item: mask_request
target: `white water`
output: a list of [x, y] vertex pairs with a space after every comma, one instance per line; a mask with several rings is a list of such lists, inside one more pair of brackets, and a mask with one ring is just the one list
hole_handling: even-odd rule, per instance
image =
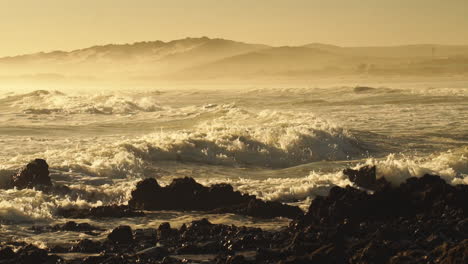
[[[164, 185], [176, 177], [189, 176], [204, 184], [227, 182], [240, 191], [254, 194], [261, 198], [296, 204], [305, 209], [316, 195], [325, 195], [332, 186], [344, 186], [351, 184], [341, 172], [344, 167], [357, 167], [367, 164], [376, 165], [378, 177], [385, 177], [397, 185], [409, 177], [430, 173], [439, 174], [452, 184], [468, 183], [468, 84], [454, 86], [438, 84], [435, 88], [431, 85], [405, 86], [357, 90], [352, 87], [231, 89], [227, 90], [166, 89], [141, 91], [100, 92], [69, 90], [4, 91], [0, 96], [0, 180], [5, 180], [16, 170], [34, 158], [46, 158], [51, 167], [53, 181], [71, 186], [72, 194], [68, 196], [51, 196], [35, 190], [0, 190], [0, 218], [2, 235], [10, 239], [27, 239], [47, 242], [47, 238], [35, 235], [27, 229], [33, 221], [48, 224], [66, 221], [53, 216], [58, 207], [83, 207], [126, 202], [138, 179], [154, 176]], [[156, 215], [142, 219], [111, 220], [116, 224], [125, 223], [134, 225], [155, 224], [162, 219], [180, 223], [203, 215], [173, 213]], [[287, 224], [285, 220], [260, 221], [234, 215], [210, 216], [214, 221], [229, 223], [245, 223], [270, 228]], [[106, 225], [97, 221], [97, 225]]]

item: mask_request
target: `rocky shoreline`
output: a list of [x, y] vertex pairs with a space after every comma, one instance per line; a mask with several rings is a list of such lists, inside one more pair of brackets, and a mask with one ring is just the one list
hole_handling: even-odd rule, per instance
[[[163, 223], [158, 228], [136, 229], [124, 225], [107, 231], [88, 224], [69, 222], [63, 225], [49, 226], [32, 226], [34, 232], [49, 233], [60, 231], [77, 232], [77, 242], [70, 247], [59, 246], [43, 249], [21, 242], [4, 242], [0, 244], [0, 263], [195, 263], [244, 264], [251, 263], [417, 263], [468, 263], [468, 185], [451, 186], [437, 175], [425, 175], [419, 178], [410, 178], [398, 186], [393, 186], [383, 178], [377, 179], [375, 175], [376, 167], [364, 167], [359, 170], [344, 170], [345, 174], [355, 183], [356, 187], [333, 187], [327, 196], [316, 197], [305, 214], [297, 207], [274, 202], [263, 201], [253, 196], [236, 192], [230, 185], [222, 184], [205, 187], [190, 178], [175, 179], [169, 186], [161, 187], [155, 179], [145, 179], [138, 183], [127, 206], [105, 206], [82, 210], [59, 210], [57, 214], [67, 218], [120, 217], [137, 217], [143, 214], [142, 210], [156, 210], [206, 211], [213, 213], [233, 213], [265, 218], [286, 217], [293, 219], [288, 228], [276, 231], [266, 231], [262, 229], [214, 224], [204, 219], [185, 224], [178, 229], [171, 227], [170, 223]], [[48, 175], [44, 162], [36, 160], [15, 175], [7, 188], [42, 188], [46, 191], [66, 192], [66, 186], [56, 187], [44, 177]], [[79, 233], [99, 234], [109, 232], [104, 240], [79, 239]]]

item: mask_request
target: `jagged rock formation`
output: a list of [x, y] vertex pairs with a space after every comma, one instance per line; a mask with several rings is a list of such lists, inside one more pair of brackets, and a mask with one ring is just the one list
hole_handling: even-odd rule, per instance
[[209, 187], [206, 187], [198, 183], [192, 178], [185, 178], [173, 179], [172, 183], [165, 187], [161, 187], [154, 178], [148, 178], [138, 183], [136, 188], [132, 193], [132, 197], [129, 202], [129, 206], [134, 209], [141, 210], [151, 210], [155, 211], [162, 210], [181, 210], [210, 211], [218, 213], [234, 213], [265, 218], [281, 217], [296, 218], [303, 214], [301, 210], [297, 207], [287, 205], [277, 202], [263, 201], [258, 199], [254, 196], [234, 191], [232, 186], [227, 184], [216, 184]]

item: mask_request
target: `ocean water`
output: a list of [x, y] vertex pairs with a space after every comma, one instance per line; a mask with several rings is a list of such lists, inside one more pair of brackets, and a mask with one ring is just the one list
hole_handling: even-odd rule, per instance
[[[137, 182], [144, 177], [155, 177], [162, 184], [168, 184], [173, 178], [189, 176], [204, 184], [228, 182], [236, 189], [266, 199], [298, 205], [305, 210], [316, 195], [326, 195], [330, 187], [351, 185], [341, 171], [345, 168], [373, 164], [377, 166], [377, 175], [397, 184], [412, 176], [421, 176], [426, 173], [436, 173], [452, 184], [468, 183], [468, 82], [447, 83], [449, 82], [376, 85], [369, 87], [344, 86], [312, 87], [273, 87], [185, 88], [105, 89], [3, 89], [0, 94], [0, 181], [4, 181], [19, 168], [34, 158], [44, 158], [49, 162], [53, 182], [68, 185], [73, 192], [66, 196], [49, 195], [35, 190], [0, 190], [0, 237], [4, 240], [22, 240], [44, 246], [60, 243], [71, 243], [78, 238], [76, 233], [37, 234], [30, 230], [31, 224], [47, 225], [66, 222], [53, 214], [58, 207], [86, 207], [116, 203], [125, 204]], [[79, 220], [109, 229], [120, 224], [128, 224], [134, 227], [157, 227], [161, 222], [170, 221], [174, 227], [205, 216], [216, 223], [256, 226], [268, 229], [275, 229], [288, 225], [288, 219], [261, 220], [232, 214], [214, 215], [192, 212], [157, 212], [141, 218], [92, 220], [88, 219]], [[81, 233], [79, 239], [89, 236]]]

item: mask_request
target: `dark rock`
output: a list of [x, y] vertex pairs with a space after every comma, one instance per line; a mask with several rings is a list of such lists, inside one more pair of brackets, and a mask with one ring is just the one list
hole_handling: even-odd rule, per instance
[[139, 229], [135, 230], [134, 235], [135, 240], [140, 241], [147, 241], [154, 244], [155, 242], [156, 244], [157, 236], [157, 230], [152, 228], [147, 228], [149, 229]]
[[76, 245], [72, 246], [70, 250], [72, 252], [91, 253], [98, 253], [102, 250], [101, 245], [101, 243], [87, 239], [82, 239], [84, 240], [79, 241]]
[[27, 245], [23, 243], [10, 243], [16, 247], [17, 247], [17, 251], [15, 253], [10, 247], [6, 247], [0, 250], [0, 263], [5, 264], [48, 264], [63, 263], [62, 259], [55, 255], [49, 255], [47, 251], [39, 248], [33, 245]]
[[144, 180], [138, 183], [136, 189], [132, 191], [132, 197], [129, 203], [130, 208], [141, 210], [180, 210], [203, 211], [209, 211], [215, 213], [234, 213], [266, 218], [281, 217], [296, 218], [303, 215], [302, 211], [297, 207], [286, 205], [276, 202], [265, 202], [260, 200], [253, 196], [234, 191], [231, 185], [225, 184], [216, 184], [209, 187], [206, 187], [198, 183], [192, 178], [182, 178], [174, 179], [171, 184], [165, 187], [160, 187], [156, 180], [152, 178]]
[[349, 180], [356, 184], [357, 186], [362, 187], [369, 190], [380, 190], [389, 187], [390, 184], [384, 178], [376, 179], [376, 166], [365, 166], [355, 170], [350, 168], [343, 170], [343, 173], [348, 176]]
[[59, 224], [52, 226], [32, 226], [31, 229], [37, 233], [54, 232], [60, 231], [81, 232], [89, 234], [96, 234], [92, 232], [95, 231], [104, 231], [101, 229], [91, 225], [88, 223], [79, 223], [79, 224], [73, 221], [69, 221], [64, 224]]
[[[395, 256], [391, 257], [389, 261], [387, 262], [390, 264], [400, 264], [402, 263], [407, 264], [411, 264], [428, 263], [428, 259], [427, 252], [426, 252], [419, 250], [406, 250], [396, 254]], [[455, 262], [451, 262], [449, 263], [453, 263]]]
[[169, 252], [166, 248], [162, 247], [151, 247], [138, 252], [136, 254], [140, 260], [141, 261], [156, 260], [160, 260], [164, 258], [165, 257], [169, 256]]
[[465, 239], [458, 244], [450, 248], [446, 245], [443, 246], [439, 248], [440, 252], [440, 257], [437, 259], [437, 263], [445, 264], [460, 263], [468, 263], [468, 239]]
[[5, 260], [14, 258], [16, 255], [10, 247], [0, 248], [0, 260]]
[[228, 256], [228, 257], [225, 263], [228, 264], [245, 264], [249, 263], [245, 258], [245, 257], [241, 255], [238, 255], [234, 256]]
[[100, 206], [87, 209], [82, 209], [72, 208], [68, 209], [62, 208], [57, 209], [56, 215], [66, 218], [84, 219], [85, 218], [102, 218], [107, 217], [111, 218], [134, 217], [139, 217], [144, 216], [143, 212], [133, 210], [127, 206], [121, 205], [112, 205], [108, 206]]
[[124, 244], [128, 244], [133, 242], [133, 236], [132, 229], [128, 226], [120, 226], [116, 228], [108, 235], [108, 239], [113, 242], [116, 243]]
[[51, 187], [52, 185], [51, 179], [49, 176], [49, 167], [46, 161], [42, 159], [35, 159], [29, 163], [16, 174], [11, 177], [10, 184], [11, 188], [15, 187], [19, 189], [31, 188], [38, 187]]
[[60, 245], [56, 245], [54, 246], [48, 250], [49, 252], [54, 253], [65, 253], [69, 252], [69, 249], [64, 247]]
[[101, 255], [99, 256], [91, 256], [84, 258], [81, 262], [81, 264], [95, 264], [110, 263], [105, 261], [109, 261], [110, 257], [109, 256]]
[[[184, 225], [178, 230], [171, 227], [170, 223], [163, 223], [156, 229], [137, 229], [133, 234], [130, 227], [122, 226], [114, 229], [103, 243], [84, 239], [73, 246], [70, 251], [74, 252], [99, 253], [99, 256], [75, 260], [71, 263], [192, 263], [192, 255], [209, 256], [206, 263], [254, 263], [258, 264], [283, 263], [357, 263], [362, 264], [385, 263], [468, 263], [467, 214], [468, 189], [466, 185], [451, 186], [436, 175], [425, 175], [420, 178], [411, 178], [399, 186], [386, 186], [370, 192], [350, 187], [333, 187], [327, 196], [319, 196], [312, 202], [306, 215], [292, 221], [288, 228], [274, 231], [267, 231], [256, 228], [214, 224], [204, 218]], [[282, 211], [274, 203], [264, 202], [253, 197], [235, 192], [230, 185], [216, 185], [206, 188], [188, 177], [165, 187], [160, 187], [155, 180], [148, 180], [141, 184], [148, 190], [136, 195], [142, 199], [134, 204], [141, 206], [148, 202], [155, 202], [153, 206], [167, 206], [161, 203], [171, 197], [176, 200], [168, 202], [171, 206], [188, 207], [177, 200], [176, 194], [183, 192], [182, 201], [200, 210], [227, 204], [231, 205], [208, 212], [225, 210], [269, 218], [269, 210]], [[11, 257], [12, 251], [4, 247], [19, 248], [18, 253], [29, 245], [19, 242], [2, 244], [4, 248], [0, 253]], [[57, 257], [48, 256], [38, 249], [32, 249], [38, 261], [60, 261]], [[79, 223], [69, 222], [58, 228], [73, 230], [80, 230]], [[0, 263], [20, 263], [17, 253], [13, 252], [14, 256], [6, 262], [0, 259]], [[222, 201], [208, 201], [219, 196]], [[244, 203], [236, 204], [241, 198]], [[189, 202], [189, 197], [197, 203]], [[88, 225], [81, 229], [89, 229]]]
[[422, 213], [442, 215], [442, 212], [450, 209], [459, 210], [461, 215], [466, 215], [467, 205], [462, 201], [468, 199], [468, 194], [463, 191], [457, 191], [457, 189], [445, 183], [440, 177], [431, 175], [425, 175], [420, 178], [410, 178], [406, 182], [395, 188], [386, 189], [379, 191], [372, 195], [362, 191], [349, 187], [343, 188], [337, 187], [333, 187], [327, 197], [317, 197], [312, 203], [306, 216], [307, 221], [327, 221], [331, 223], [342, 223], [344, 219], [353, 222], [360, 222], [364, 219], [378, 219], [382, 220], [388, 218], [415, 216]]
[[142, 209], [147, 208], [151, 204], [158, 202], [153, 195], [158, 192], [161, 188], [157, 181], [153, 178], [147, 178], [137, 183], [135, 190], [132, 191], [132, 198], [131, 203], [133, 208], [138, 208]]
[[261, 200], [257, 199], [252, 199], [248, 204], [245, 214], [251, 216], [263, 218], [273, 218], [279, 215], [285, 217], [293, 219], [297, 218], [303, 215], [303, 212], [298, 207], [290, 206], [277, 202], [265, 202]]
[[17, 257], [18, 263], [30, 264], [45, 263], [48, 259], [48, 254], [46, 250], [40, 249], [32, 245], [28, 245], [27, 247], [21, 248], [17, 251]]
[[173, 237], [178, 235], [178, 230], [176, 229], [172, 229], [170, 225], [170, 223], [166, 222], [163, 223], [159, 225], [161, 226], [158, 227], [157, 234], [158, 239], [163, 240], [167, 240], [173, 238]]

